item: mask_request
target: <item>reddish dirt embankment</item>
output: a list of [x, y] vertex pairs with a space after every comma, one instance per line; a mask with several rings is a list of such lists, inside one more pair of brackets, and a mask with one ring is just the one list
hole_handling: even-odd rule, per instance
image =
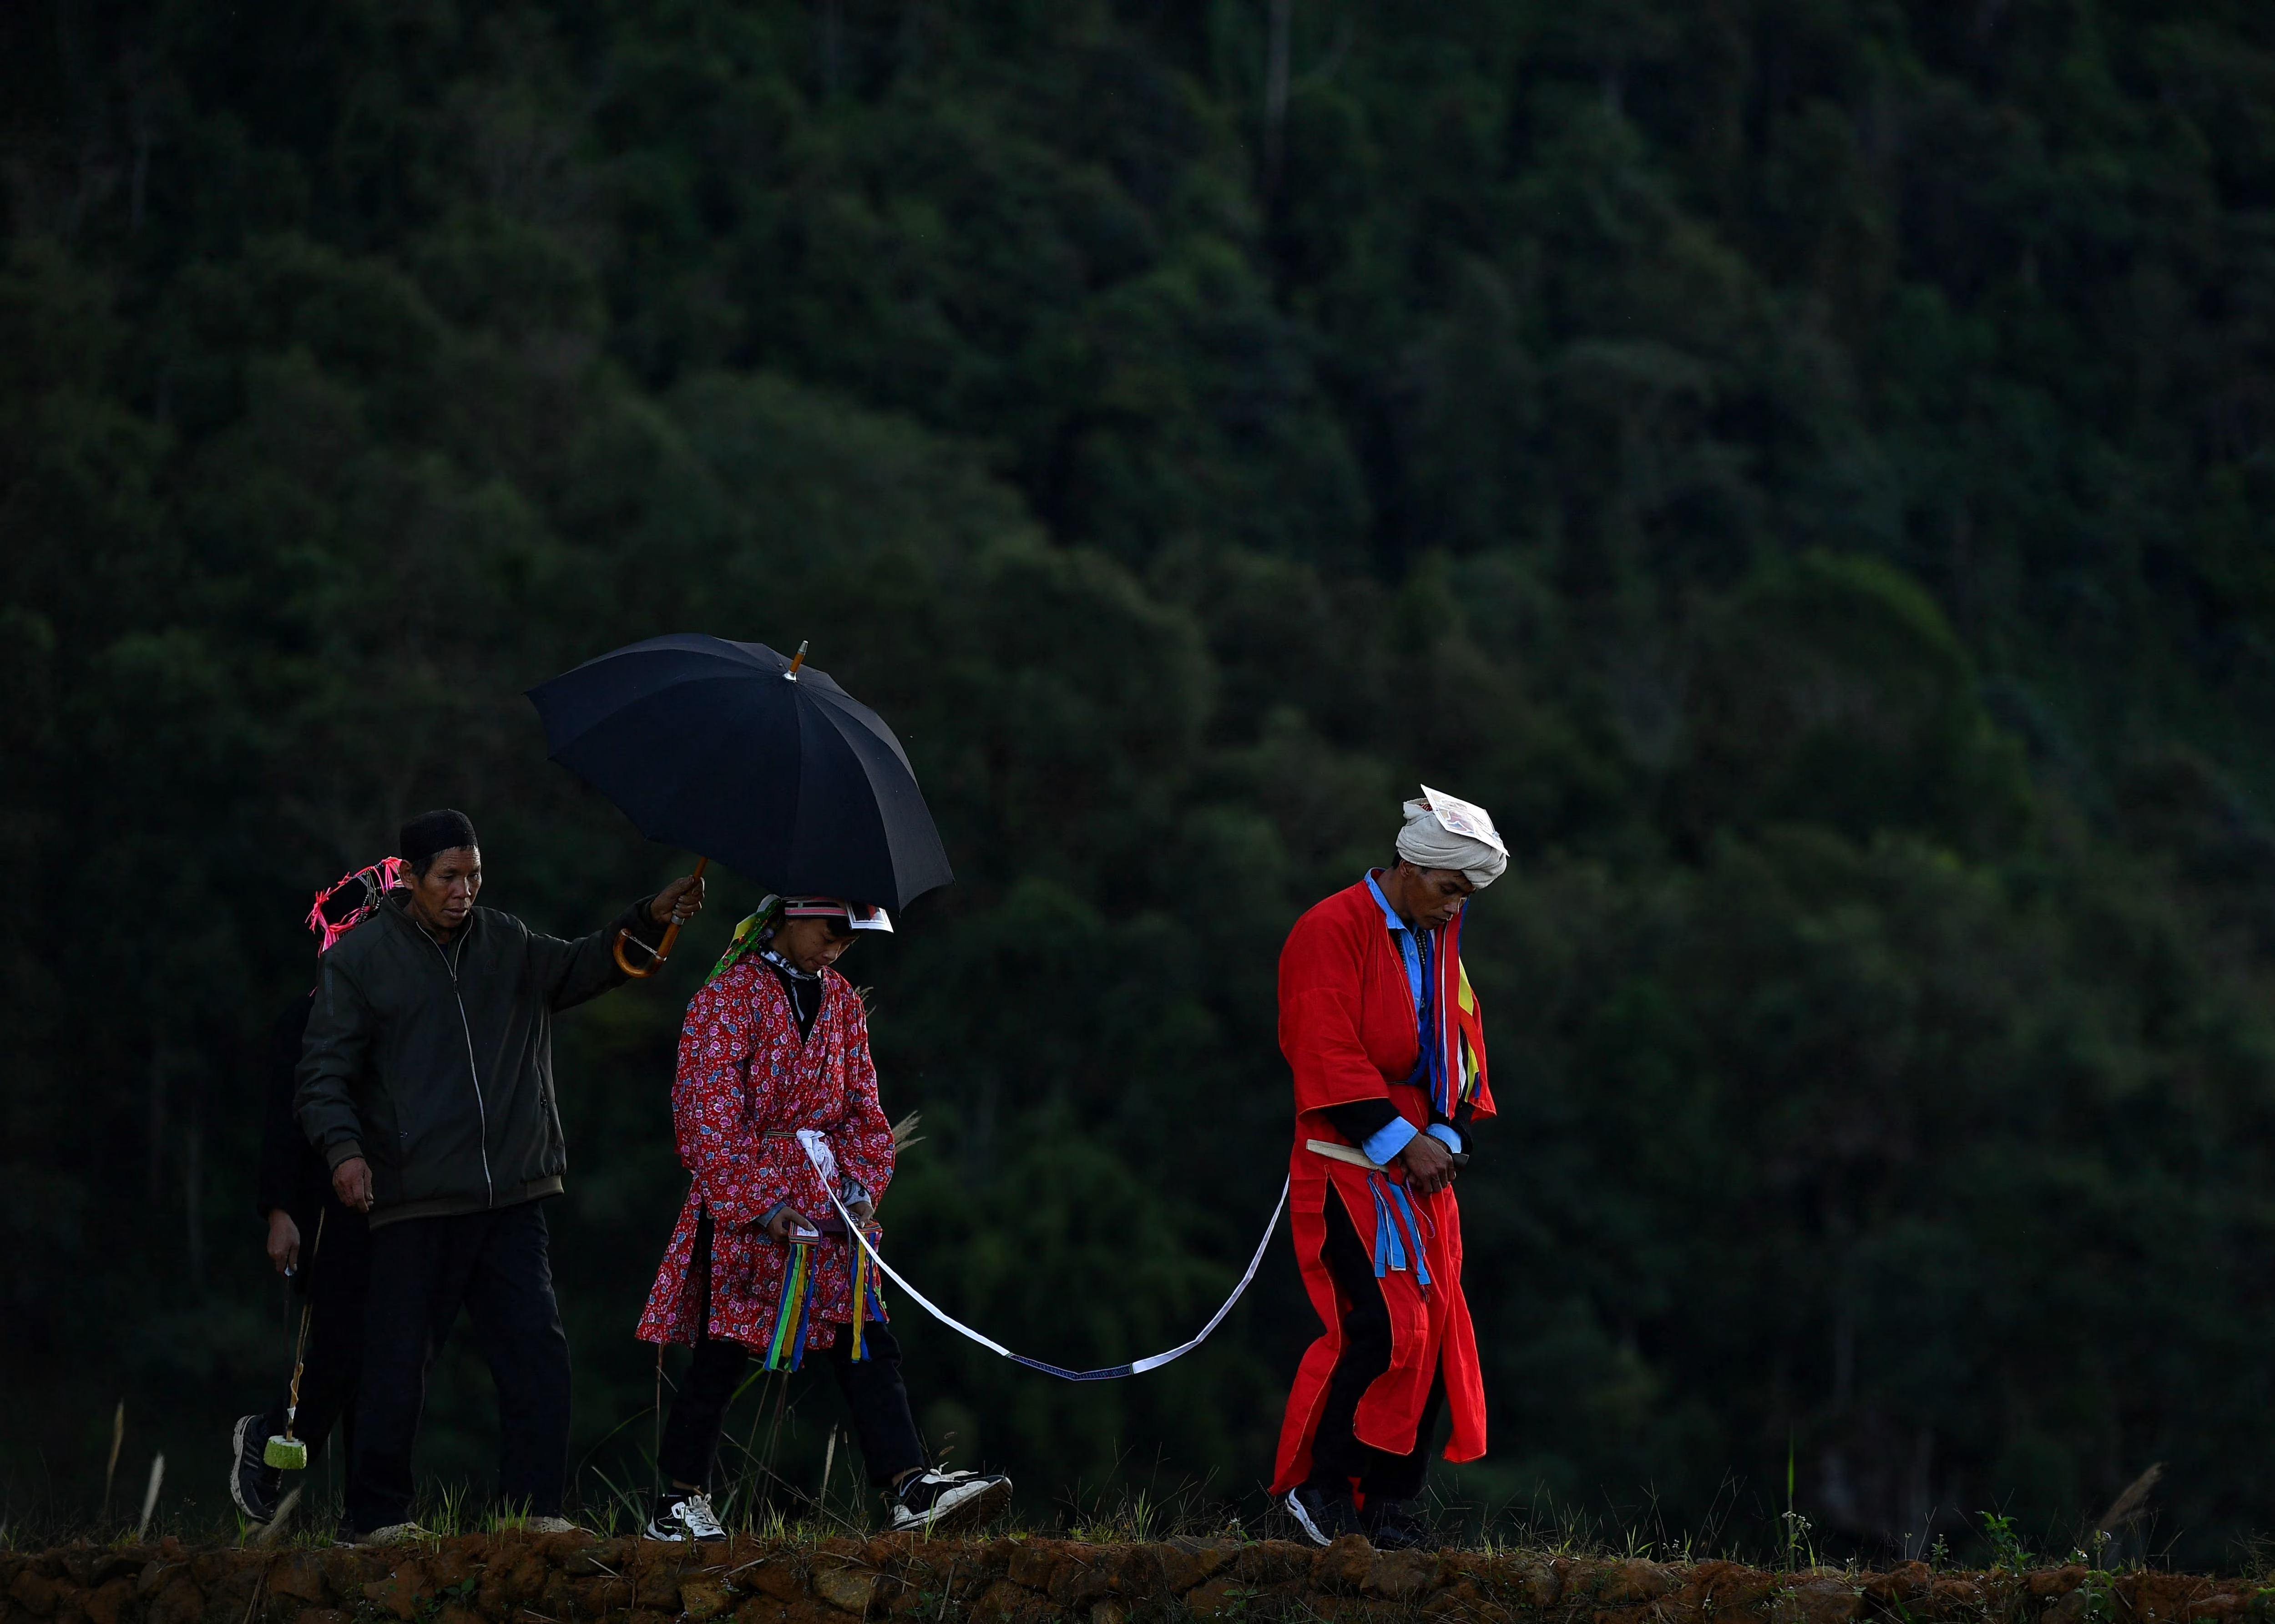
[[1350, 1624], [2173, 1624], [2211, 1620], [2275, 1624], [2274, 1592], [2248, 1582], [2154, 1573], [2101, 1575], [2074, 1567], [2022, 1575], [1938, 1574], [1917, 1563], [1887, 1573], [1768, 1573], [1727, 1563], [1685, 1565], [1463, 1552], [1378, 1552], [1355, 1537], [1322, 1552], [1285, 1542], [1186, 1539], [1145, 1545], [1093, 1545], [1034, 1537], [926, 1544], [907, 1537], [791, 1545], [743, 1541], [696, 1552], [634, 1540], [505, 1534], [470, 1536], [394, 1551], [187, 1549], [170, 1539], [153, 1547], [73, 1546], [38, 1554], [0, 1554], [0, 1624], [588, 1624], [604, 1620], [632, 1624], [848, 1624], [863, 1618], [994, 1624], [1150, 1624], [1153, 1620], [1337, 1620]]

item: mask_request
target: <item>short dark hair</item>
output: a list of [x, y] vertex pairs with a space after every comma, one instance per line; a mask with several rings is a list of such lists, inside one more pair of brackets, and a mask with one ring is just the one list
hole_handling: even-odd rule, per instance
[[398, 832], [398, 854], [414, 877], [423, 879], [437, 856], [449, 850], [479, 847], [479, 841], [470, 820], [455, 809], [436, 809], [406, 820]]

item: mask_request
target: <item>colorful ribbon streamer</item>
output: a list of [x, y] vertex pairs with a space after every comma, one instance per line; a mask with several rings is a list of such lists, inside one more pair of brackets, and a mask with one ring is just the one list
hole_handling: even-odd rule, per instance
[[785, 1265], [774, 1333], [764, 1361], [764, 1369], [772, 1371], [794, 1371], [800, 1366], [807, 1339], [808, 1323], [814, 1283], [811, 1265], [812, 1243], [792, 1242], [790, 1258]]
[[1421, 1057], [1415, 1081], [1425, 1083], [1437, 1114], [1451, 1120], [1458, 1105], [1474, 1101], [1485, 1076], [1485, 1061], [1481, 1010], [1467, 976], [1459, 947], [1465, 910], [1442, 927], [1434, 948], [1426, 936], [1423, 941], [1424, 1001], [1418, 1013]]
[[849, 1235], [858, 1233], [865, 1243], [850, 1249], [852, 1318], [850, 1329], [851, 1362], [859, 1362], [868, 1357], [865, 1325], [869, 1318], [885, 1322], [888, 1318], [876, 1287], [875, 1277], [867, 1246], [882, 1238], [881, 1226], [861, 1230], [849, 1229]]

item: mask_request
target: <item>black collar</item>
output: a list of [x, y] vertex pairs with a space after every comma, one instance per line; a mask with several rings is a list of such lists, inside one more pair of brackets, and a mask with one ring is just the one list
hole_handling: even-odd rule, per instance
[[802, 971], [769, 948], [760, 948], [760, 956], [783, 976], [800, 982], [817, 983], [820, 980], [820, 972]]
[[458, 948], [473, 927], [479, 909], [470, 909], [466, 921], [447, 942], [439, 940], [412, 913], [407, 889], [399, 888], [382, 896], [381, 907], [391, 912], [403, 926], [425, 942], [448, 954]]

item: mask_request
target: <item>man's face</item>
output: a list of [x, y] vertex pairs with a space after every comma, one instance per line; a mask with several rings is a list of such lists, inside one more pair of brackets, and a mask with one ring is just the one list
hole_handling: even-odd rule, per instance
[[423, 876], [407, 872], [412, 910], [431, 929], [445, 934], [454, 933], [467, 921], [481, 886], [482, 872], [479, 848], [455, 848], [437, 854]]
[[843, 918], [798, 918], [782, 920], [775, 928], [772, 943], [775, 951], [799, 971], [812, 973], [835, 963], [852, 944], [855, 934]]
[[1395, 889], [1388, 899], [1398, 911], [1419, 929], [1435, 929], [1448, 923], [1460, 912], [1467, 898], [1476, 888], [1459, 869], [1425, 869], [1402, 859], [1392, 872]]

